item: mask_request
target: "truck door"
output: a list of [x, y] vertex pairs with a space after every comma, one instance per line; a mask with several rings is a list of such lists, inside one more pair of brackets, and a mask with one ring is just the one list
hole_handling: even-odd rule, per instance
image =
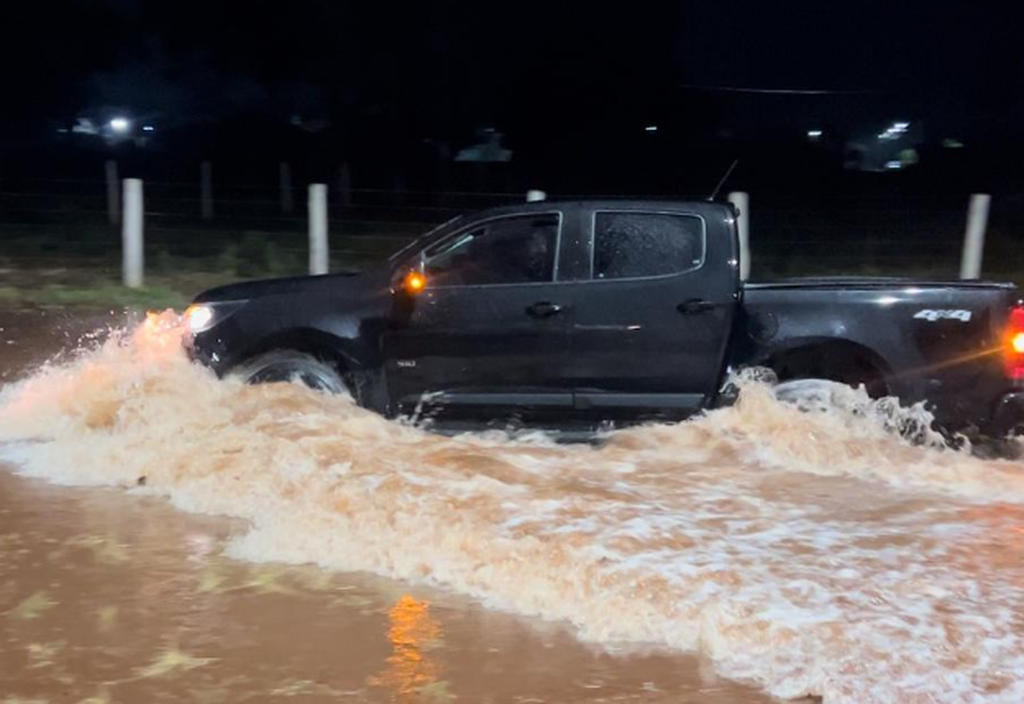
[[625, 208], [592, 209], [580, 217], [590, 231], [592, 260], [590, 280], [577, 285], [576, 308], [572, 332], [575, 355], [573, 374], [576, 409], [608, 415], [609, 408], [636, 414], [687, 413], [699, 407], [717, 389], [739, 291], [734, 235], [722, 222], [711, 232], [707, 218], [696, 212]]
[[398, 322], [385, 337], [385, 364], [392, 407], [407, 413], [423, 401], [446, 415], [502, 415], [502, 411], [571, 410], [572, 394], [568, 381], [569, 339], [572, 318], [571, 285], [557, 281], [559, 244], [565, 236], [565, 218], [561, 209], [496, 217], [470, 224], [423, 251], [425, 289], [414, 297], [407, 318]]

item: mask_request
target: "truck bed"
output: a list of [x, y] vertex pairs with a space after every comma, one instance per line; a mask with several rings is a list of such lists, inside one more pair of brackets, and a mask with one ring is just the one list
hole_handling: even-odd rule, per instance
[[876, 387], [908, 404], [926, 400], [933, 403], [940, 414], [981, 424], [992, 415], [992, 402], [1008, 389], [1002, 354], [1009, 311], [1018, 302], [1019, 292], [1014, 285], [982, 281], [950, 281], [868, 277], [821, 277], [745, 284], [742, 291], [741, 333], [735, 354], [746, 363], [786, 369], [781, 357], [800, 354], [800, 349], [813, 349], [816, 360], [805, 354], [795, 366], [805, 370], [816, 365], [834, 368], [840, 358], [843, 364], [868, 369], [880, 380]]

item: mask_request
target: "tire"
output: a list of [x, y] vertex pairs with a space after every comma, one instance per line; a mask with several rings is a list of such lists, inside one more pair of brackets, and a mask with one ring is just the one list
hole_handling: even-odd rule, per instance
[[261, 355], [239, 365], [231, 374], [247, 384], [253, 384], [297, 381], [315, 390], [336, 394], [350, 393], [346, 383], [336, 367], [309, 354], [291, 350], [278, 350]]
[[[796, 382], [814, 381], [820, 392], [826, 391], [822, 382], [833, 382], [855, 388], [862, 384], [871, 398], [880, 398], [891, 395], [885, 374], [862, 353], [847, 349], [823, 346], [796, 349], [786, 353], [777, 358], [768, 361], [766, 365], [775, 373], [780, 385]], [[810, 384], [799, 384], [796, 393], [810, 392]]]
[[822, 410], [832, 404], [834, 395], [837, 391], [841, 392], [848, 388], [856, 388], [855, 386], [831, 380], [816, 378], [802, 378], [789, 380], [777, 383], [773, 388], [776, 398], [780, 401], [794, 405], [807, 410], [815, 409]]
[[960, 442], [953, 433], [933, 422], [927, 423], [922, 419], [907, 413], [895, 398], [875, 399], [850, 393], [851, 389], [855, 389], [864, 384], [856, 386], [839, 381], [814, 378], [805, 378], [780, 382], [774, 388], [775, 398], [781, 402], [792, 405], [804, 412], [824, 412], [830, 409], [837, 409], [855, 416], [871, 415], [888, 431], [896, 434], [915, 445], [933, 445], [939, 441], [949, 447], [956, 447]]

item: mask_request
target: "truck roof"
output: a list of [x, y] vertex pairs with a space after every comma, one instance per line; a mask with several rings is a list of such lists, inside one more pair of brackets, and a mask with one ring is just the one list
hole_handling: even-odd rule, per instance
[[689, 199], [667, 198], [662, 199], [647, 197], [639, 198], [613, 197], [611, 198], [553, 198], [542, 201], [535, 201], [496, 207], [474, 213], [488, 215], [521, 212], [543, 212], [562, 207], [578, 207], [587, 209], [668, 210], [708, 211], [719, 210], [725, 213], [732, 213], [734, 208], [731, 203], [720, 201], [712, 201], [696, 198]]

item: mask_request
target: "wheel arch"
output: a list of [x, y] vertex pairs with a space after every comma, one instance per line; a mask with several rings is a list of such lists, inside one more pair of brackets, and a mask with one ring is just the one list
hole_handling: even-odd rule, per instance
[[764, 366], [773, 370], [781, 381], [800, 378], [820, 378], [847, 383], [864, 383], [873, 396], [891, 395], [897, 393], [896, 382], [890, 366], [883, 357], [869, 347], [849, 339], [825, 337], [791, 339], [784, 344], [767, 349], [758, 358], [757, 366]]
[[312, 328], [294, 328], [276, 332], [263, 338], [240, 353], [235, 360], [231, 367], [241, 365], [261, 355], [277, 350], [291, 350], [310, 355], [320, 360], [334, 364], [341, 373], [360, 371], [367, 369], [372, 365], [372, 360], [358, 347], [358, 343]]

